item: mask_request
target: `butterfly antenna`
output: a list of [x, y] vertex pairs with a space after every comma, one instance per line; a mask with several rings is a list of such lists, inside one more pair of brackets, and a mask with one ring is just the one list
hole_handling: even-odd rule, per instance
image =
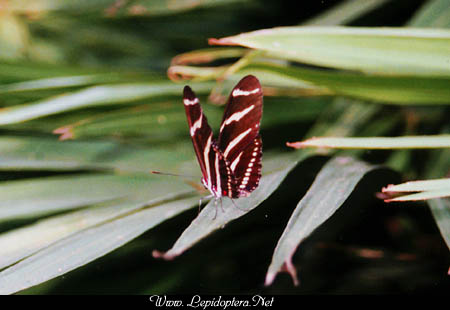
[[198, 176], [184, 175], [169, 173], [157, 171], [151, 171], [152, 174], [164, 175], [168, 176], [172, 176], [188, 178], [201, 178]]

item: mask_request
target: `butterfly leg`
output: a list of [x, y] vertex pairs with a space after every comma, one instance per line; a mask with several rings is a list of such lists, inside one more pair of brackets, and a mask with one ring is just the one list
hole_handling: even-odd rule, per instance
[[232, 198], [230, 198], [230, 199], [235, 207], [240, 210], [244, 212], [245, 212], [249, 211], [244, 209], [239, 208]]
[[218, 209], [217, 204], [217, 199], [216, 197], [214, 201], [215, 209], [215, 213], [213, 219], [214, 221], [216, 219], [217, 215], [217, 207]]
[[223, 209], [222, 198], [223, 197], [218, 198], [220, 199], [220, 207], [222, 212], [225, 213], [225, 210]]

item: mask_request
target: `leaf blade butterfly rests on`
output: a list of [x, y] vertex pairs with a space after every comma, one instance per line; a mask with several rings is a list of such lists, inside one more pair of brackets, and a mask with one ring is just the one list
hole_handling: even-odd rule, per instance
[[262, 115], [263, 97], [261, 85], [256, 77], [249, 75], [241, 80], [233, 89], [228, 99], [217, 139], [215, 139], [213, 133], [201, 108], [199, 100], [189, 86], [184, 87], [183, 100], [190, 134], [195, 152], [202, 174], [201, 182], [211, 193], [216, 200], [225, 197], [233, 198], [246, 197], [258, 186], [261, 175], [262, 142], [259, 132]]

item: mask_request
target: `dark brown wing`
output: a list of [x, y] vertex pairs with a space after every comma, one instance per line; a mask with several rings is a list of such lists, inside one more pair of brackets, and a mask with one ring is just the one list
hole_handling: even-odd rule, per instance
[[259, 184], [261, 176], [261, 170], [262, 166], [261, 162], [262, 156], [262, 141], [260, 136], [258, 135], [253, 142], [241, 151], [232, 163], [224, 162], [224, 165], [221, 170], [223, 189], [223, 195], [226, 195], [232, 198], [236, 198], [249, 195]]
[[249, 144], [253, 142], [258, 135], [262, 114], [263, 98], [261, 85], [256, 77], [249, 75], [241, 80], [233, 89], [228, 100], [221, 126], [218, 141], [218, 145], [224, 156], [227, 161], [233, 162], [240, 152]]
[[209, 125], [200, 105], [199, 100], [189, 86], [184, 87], [183, 101], [188, 123], [190, 136], [191, 136], [194, 148], [200, 167], [203, 177], [202, 182], [216, 197], [217, 173], [218, 169], [215, 168], [216, 154], [213, 147], [217, 144], [213, 137], [213, 133]]
[[235, 87], [232, 91], [228, 100], [221, 126], [218, 141], [218, 147], [224, 158], [225, 166], [221, 170], [223, 188], [225, 188], [229, 197], [235, 197], [246, 196], [258, 186], [261, 173], [262, 142], [259, 133], [260, 123], [262, 115], [263, 97], [261, 85], [256, 77], [250, 75], [243, 78]]

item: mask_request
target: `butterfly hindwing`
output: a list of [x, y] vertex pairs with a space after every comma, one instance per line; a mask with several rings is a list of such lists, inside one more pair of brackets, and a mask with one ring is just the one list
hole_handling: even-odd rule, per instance
[[259, 181], [261, 177], [261, 173], [262, 145], [262, 141], [260, 136], [258, 135], [253, 142], [249, 144], [246, 148], [241, 151], [231, 166], [233, 173], [235, 177], [236, 186], [236, 190], [239, 192], [239, 196], [247, 196], [251, 192], [259, 185]]

